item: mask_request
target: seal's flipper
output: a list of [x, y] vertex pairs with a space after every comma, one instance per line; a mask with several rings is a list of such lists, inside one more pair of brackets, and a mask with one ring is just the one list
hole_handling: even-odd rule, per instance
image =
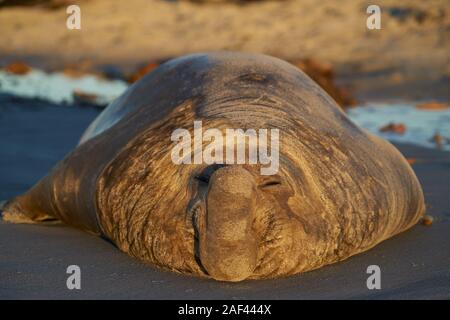
[[60, 221], [49, 215], [44, 214], [36, 216], [31, 215], [27, 212], [21, 209], [17, 202], [12, 202], [11, 205], [7, 204], [2, 210], [2, 219], [7, 222], [14, 223], [18, 223], [29, 224], [45, 222], [46, 223], [52, 223]]
[[96, 157], [92, 157], [93, 153], [97, 146], [92, 139], [91, 139], [69, 154], [54, 167], [48, 175], [44, 177], [25, 193], [9, 201], [3, 208], [3, 220], [8, 222], [17, 223], [34, 223], [53, 222], [57, 220], [95, 234], [100, 234], [100, 228], [97, 222], [95, 197], [96, 177], [101, 167], [94, 164]]
[[32, 196], [32, 188], [31, 195], [29, 191], [23, 195], [19, 196], [8, 201], [1, 207], [3, 221], [14, 223], [31, 223], [29, 224], [38, 223], [54, 223], [59, 221], [51, 212], [50, 210], [43, 210], [42, 203], [39, 205], [40, 201], [36, 201]]

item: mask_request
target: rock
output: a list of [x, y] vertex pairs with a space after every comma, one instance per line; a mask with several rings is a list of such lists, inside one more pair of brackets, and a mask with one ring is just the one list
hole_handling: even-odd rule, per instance
[[23, 62], [13, 62], [5, 67], [5, 70], [11, 74], [22, 75], [28, 74], [32, 69], [30, 66]]
[[159, 63], [155, 62], [151, 62], [140, 68], [136, 71], [128, 78], [128, 82], [131, 83], [133, 83], [141, 78], [146, 74], [153, 70], [154, 69], [159, 66]]
[[432, 216], [428, 215], [424, 215], [424, 217], [422, 219], [421, 223], [426, 226], [431, 226], [433, 224], [433, 220], [434, 220]]
[[433, 136], [430, 140], [430, 141], [435, 143], [437, 148], [440, 149], [441, 149], [444, 144], [450, 143], [450, 139], [442, 136], [440, 133], [437, 133], [433, 135]]
[[388, 132], [397, 134], [401, 135], [405, 133], [406, 131], [406, 127], [404, 124], [400, 123], [390, 123], [384, 126], [379, 129], [380, 132]]
[[426, 102], [417, 104], [416, 107], [416, 108], [426, 110], [444, 110], [448, 108], [449, 108], [449, 104], [435, 101], [429, 101], [431, 102]]
[[330, 63], [322, 62], [312, 58], [308, 58], [300, 60], [291, 62], [303, 71], [316, 82], [343, 108], [357, 104], [356, 101], [352, 96], [348, 89], [339, 86], [335, 84], [335, 72], [333, 67]]

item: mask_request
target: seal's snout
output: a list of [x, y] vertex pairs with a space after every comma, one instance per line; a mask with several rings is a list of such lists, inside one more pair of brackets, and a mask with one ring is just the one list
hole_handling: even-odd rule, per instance
[[211, 175], [206, 202], [206, 211], [199, 221], [199, 247], [201, 263], [211, 277], [217, 280], [232, 281], [240, 281], [250, 277], [257, 265], [257, 238], [253, 226], [256, 198], [256, 184], [251, 174], [241, 166], [228, 166], [219, 169]]

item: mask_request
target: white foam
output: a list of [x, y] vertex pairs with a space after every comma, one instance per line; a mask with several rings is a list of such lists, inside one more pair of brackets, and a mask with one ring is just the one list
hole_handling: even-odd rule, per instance
[[[424, 110], [416, 108], [414, 104], [404, 104], [369, 104], [364, 106], [348, 109], [348, 115], [355, 123], [371, 132], [394, 142], [410, 143], [436, 149], [436, 145], [431, 139], [437, 132], [444, 137], [450, 138], [450, 108], [442, 110]], [[403, 135], [392, 133], [379, 131], [379, 128], [392, 122], [397, 123], [403, 123], [406, 127], [406, 131]], [[444, 144], [442, 149], [450, 151], [450, 144]]]
[[126, 82], [118, 80], [104, 80], [92, 75], [88, 75], [77, 78], [70, 78], [62, 73], [46, 73], [39, 70], [33, 70], [25, 75], [15, 75], [4, 71], [0, 71], [0, 92], [28, 98], [37, 98], [59, 104], [64, 103], [74, 103], [73, 93], [76, 89], [84, 93], [97, 95], [96, 103], [101, 105], [107, 104], [123, 93], [127, 89], [128, 85]]

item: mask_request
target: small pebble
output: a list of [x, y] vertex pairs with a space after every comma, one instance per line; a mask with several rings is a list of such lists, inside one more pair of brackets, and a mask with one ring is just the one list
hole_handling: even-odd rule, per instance
[[5, 70], [9, 73], [17, 75], [24, 75], [30, 72], [31, 71], [31, 67], [25, 63], [23, 62], [13, 62], [5, 67]]
[[379, 129], [380, 132], [386, 132], [393, 133], [397, 134], [402, 135], [406, 132], [406, 126], [402, 123], [390, 123], [380, 128]]
[[430, 102], [422, 103], [416, 105], [416, 106], [418, 109], [429, 110], [444, 110], [450, 107], [448, 103], [444, 103], [433, 101]]
[[424, 217], [422, 219], [422, 224], [426, 226], [431, 226], [433, 222], [433, 217], [429, 215], [424, 215]]

